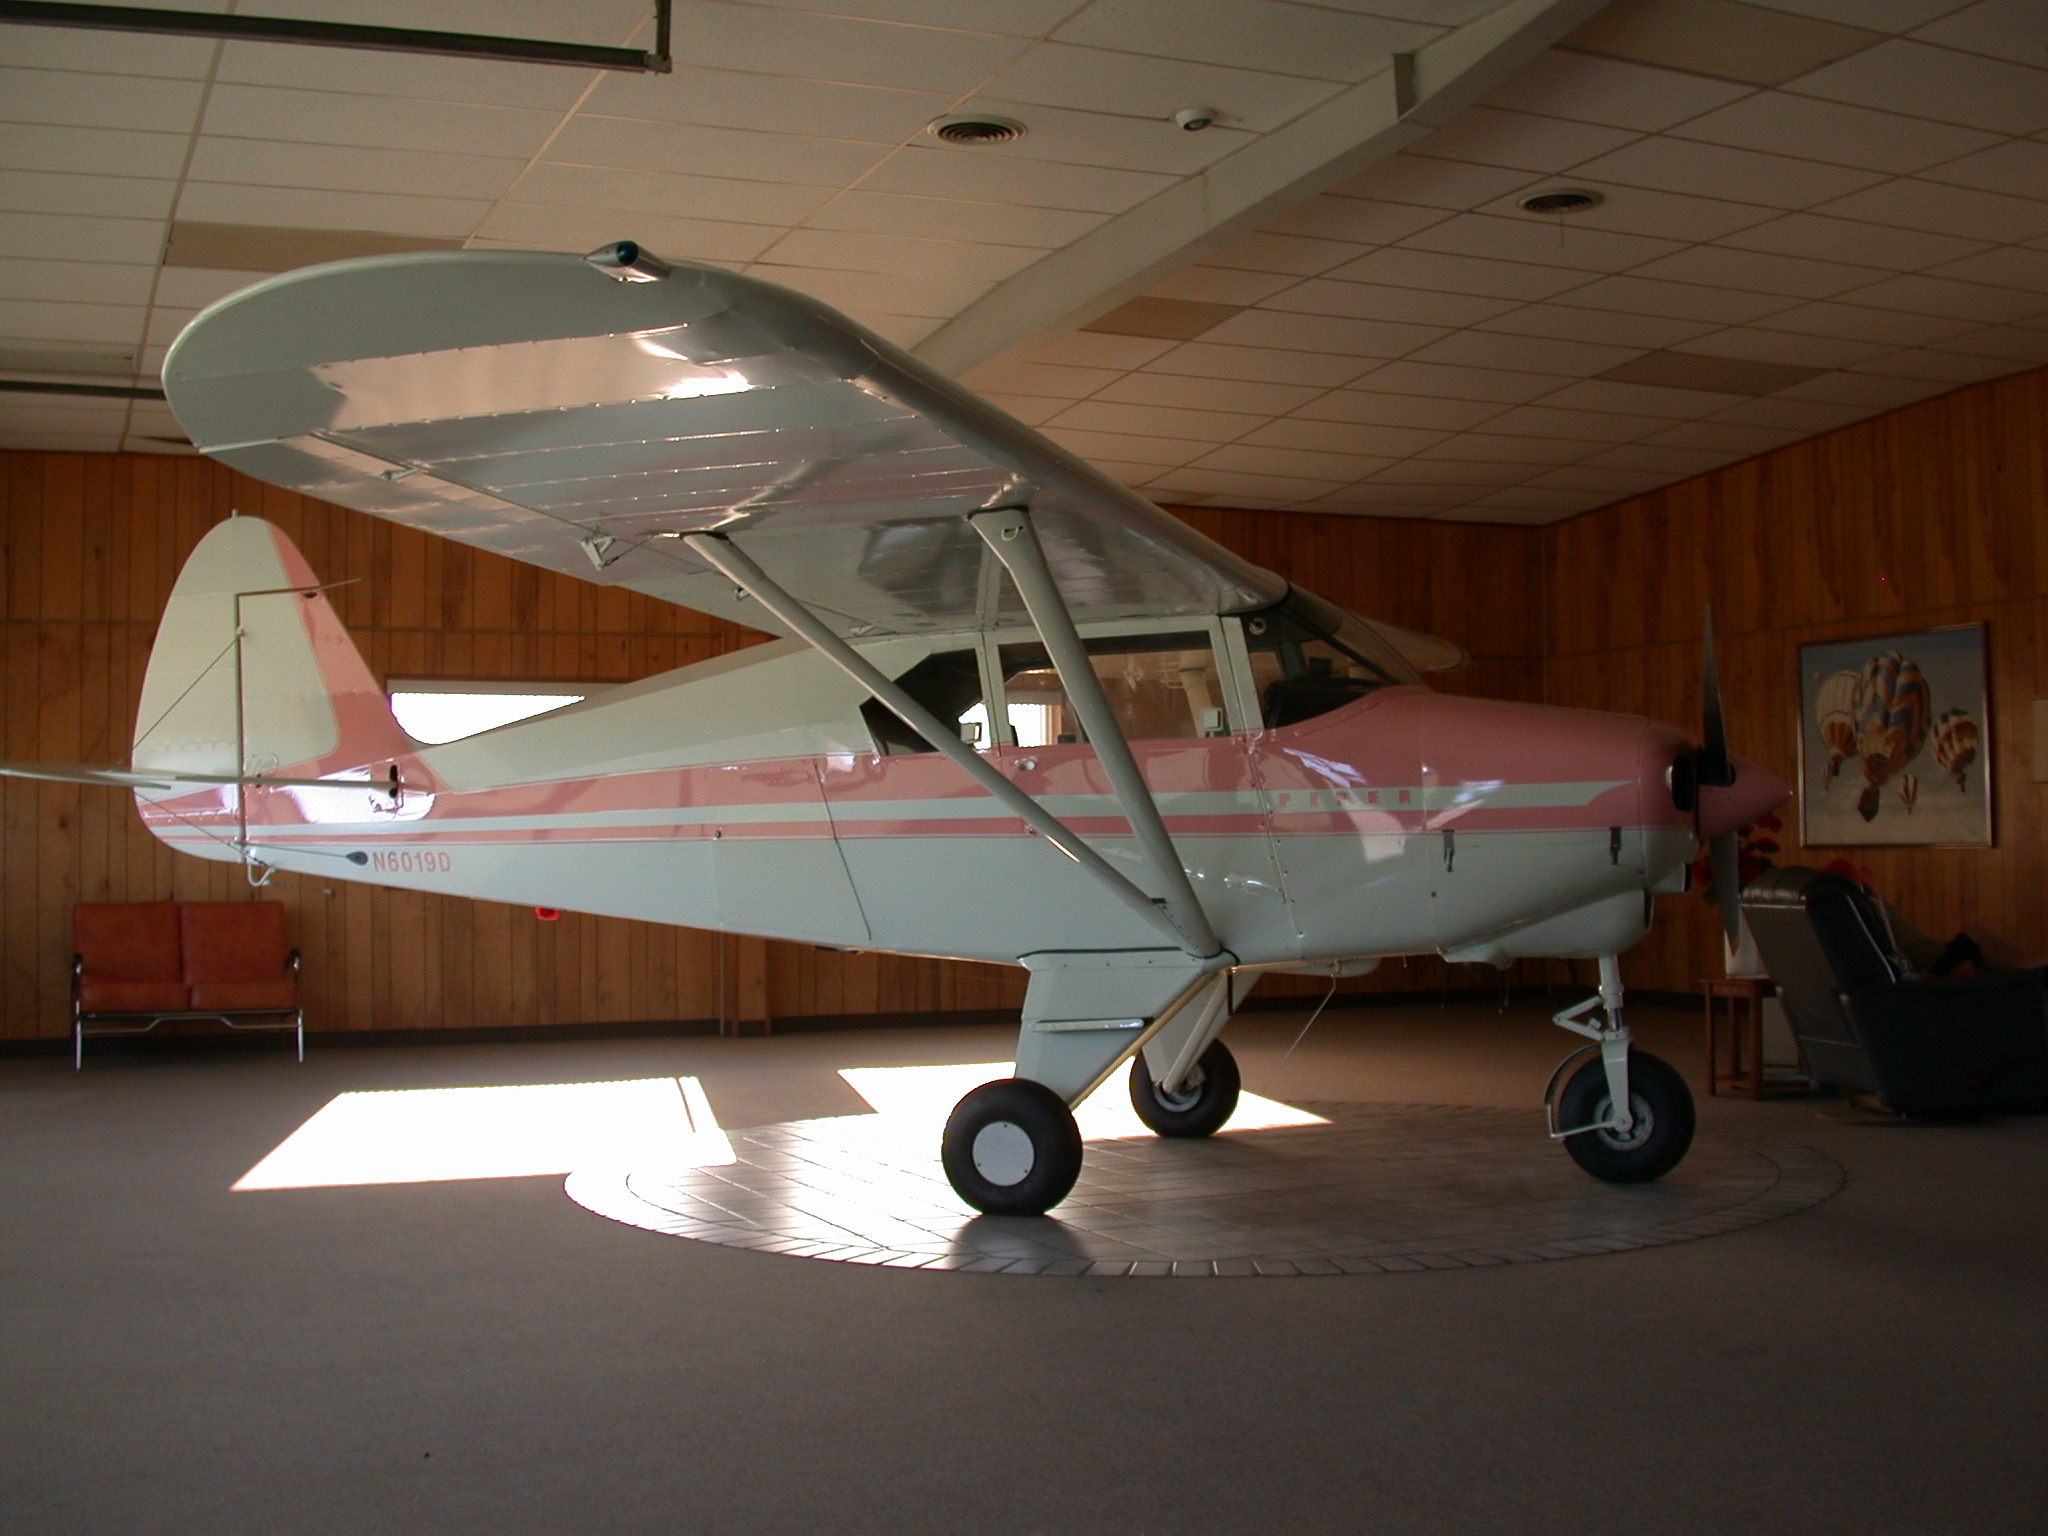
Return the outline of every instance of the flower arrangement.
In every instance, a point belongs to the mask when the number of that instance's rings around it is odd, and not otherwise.
[[[1745,887],[1760,874],[1776,867],[1773,856],[1782,850],[1777,835],[1784,829],[1780,817],[1769,813],[1742,831],[1738,839],[1738,875],[1740,884]],[[1691,888],[1711,905],[1719,905],[1720,894],[1715,887],[1709,850],[1703,848],[1693,867]]]

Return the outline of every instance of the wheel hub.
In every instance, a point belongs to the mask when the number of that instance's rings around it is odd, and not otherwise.
[[[971,1146],[971,1159],[978,1174],[993,1185],[1005,1187],[1019,1184],[1029,1176],[1036,1162],[1035,1152],[1028,1133],[1013,1121],[994,1120],[978,1129]]]
[[[1618,1151],[1632,1151],[1644,1145],[1655,1131],[1655,1119],[1650,1107],[1642,1095],[1631,1092],[1629,1099],[1633,1123],[1627,1131],[1604,1129],[1594,1133],[1606,1145]],[[1612,1097],[1603,1097],[1597,1107],[1596,1122],[1608,1119],[1612,1113]]]

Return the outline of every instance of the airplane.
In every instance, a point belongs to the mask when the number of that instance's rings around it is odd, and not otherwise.
[[[1443,695],[1422,680],[1465,659],[1455,644],[1357,616],[1238,557],[858,324],[799,292],[620,241],[589,254],[488,249],[375,256],[289,271],[219,301],[188,324],[163,366],[168,401],[201,452],[257,479],[559,572],[731,619],[781,637],[441,746],[408,737],[302,555],[275,525],[235,515],[205,534],[179,574],[149,660],[128,768],[17,765],[4,771],[128,787],[150,832],[182,853],[243,864],[256,882],[279,870],[855,949],[1005,963],[1028,971],[1013,1077],[976,1087],[952,1110],[938,1151],[953,1189],[978,1212],[1037,1216],[1069,1194],[1083,1165],[1072,1109],[1125,1065],[1138,1115],[1161,1136],[1206,1137],[1230,1119],[1240,1076],[1220,1032],[1260,973],[1361,974],[1393,955],[1503,964],[1523,955],[1596,959],[1599,990],[1554,1020],[1589,1041],[1561,1064],[1545,1094],[1551,1136],[1593,1177],[1625,1183],[1663,1177],[1691,1144],[1693,1102],[1677,1072],[1630,1043],[1617,958],[1648,931],[1654,894],[1682,889],[1702,840],[1734,890],[1734,833],[1789,797],[1782,781],[1727,750],[1709,644],[1703,739],[1642,717]]]

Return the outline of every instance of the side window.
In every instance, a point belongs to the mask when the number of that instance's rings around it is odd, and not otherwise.
[[[1383,667],[1320,634],[1283,608],[1245,617],[1243,628],[1263,725],[1271,729],[1330,713],[1376,690],[1401,681]]]
[[[980,743],[986,735],[986,716],[976,653],[970,649],[933,653],[895,680],[901,689],[943,721],[954,725],[963,740]],[[861,705],[862,714],[874,737],[878,751],[894,756],[937,751],[890,709],[871,698]]]
[[[1130,740],[1185,739],[1227,733],[1217,663],[1209,636],[1201,631],[1171,634],[1100,637],[1084,641],[1094,669],[1122,730]],[[1010,724],[1019,747],[1045,746],[1085,740],[1085,734],[1045,649],[1037,643],[1018,643],[999,648]]]

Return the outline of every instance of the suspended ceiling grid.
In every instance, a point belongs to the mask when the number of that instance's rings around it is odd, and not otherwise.
[[[2036,0],[1621,0],[1436,127],[1425,110],[1377,141],[1371,167],[1240,232],[1223,219],[1161,256],[1159,208],[1180,188],[1213,188],[1246,146],[1295,134],[1385,76],[1392,52],[1431,49],[1546,7],[1481,0],[1091,0],[845,0],[833,6],[687,0],[676,9],[677,73],[643,77],[316,49],[0,27],[0,376],[151,382],[167,342],[197,307],[273,269],[381,243],[587,247],[622,236],[803,287],[953,369],[981,361],[1020,322],[1024,339],[967,374],[977,387],[1158,500],[1544,523],[1945,389],[2048,361],[2048,16]],[[639,1],[298,4],[266,13],[647,45]],[[160,404],[0,395],[0,445],[164,451],[179,434]],[[999,113],[1030,129],[1013,145],[962,150],[933,142],[923,125],[949,112]],[[1517,198],[1561,186],[1600,192],[1599,206],[1560,220],[1522,213]],[[1166,119],[1197,103],[1223,108],[1222,126],[1184,134]]]

